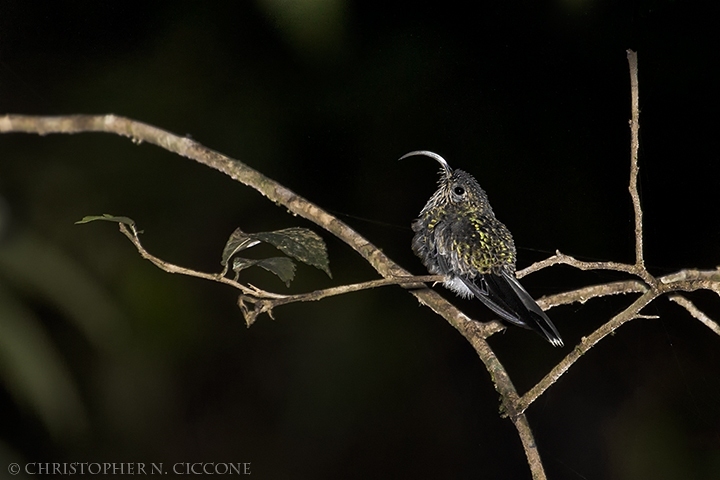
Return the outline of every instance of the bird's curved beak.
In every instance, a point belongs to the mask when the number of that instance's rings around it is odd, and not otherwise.
[[[452,175],[453,171],[444,158],[438,154],[431,151],[423,150],[419,150],[417,151],[413,151],[406,154],[399,158],[399,161],[412,156],[426,156],[435,159],[441,166],[443,170],[443,174],[448,178]]]

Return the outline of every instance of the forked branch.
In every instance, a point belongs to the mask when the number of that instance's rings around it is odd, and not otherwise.
[[[225,271],[214,274],[201,272],[167,262],[149,253],[142,245],[139,238],[137,229],[131,224],[119,223],[119,229],[135,246],[141,257],[149,261],[162,270],[168,273],[175,273],[217,282],[228,285],[241,291],[238,303],[243,311],[248,327],[252,325],[259,314],[266,313],[272,317],[273,309],[278,306],[299,302],[317,301],[329,297],[369,289],[393,285],[400,285],[410,289],[423,289],[428,287],[424,283],[438,282],[444,280],[443,276],[434,275],[398,277],[389,278],[351,284],[299,294],[284,295],[266,291],[250,284],[246,285],[236,280],[228,278]],[[248,305],[255,305],[251,309]]]
[[[274,307],[292,302],[318,300],[326,297],[385,285],[402,284],[422,303],[444,318],[462,334],[473,347],[484,364],[501,398],[503,411],[513,423],[521,440],[533,478],[537,480],[546,478],[540,456],[524,411],[568,370],[581,356],[622,325],[635,318],[648,317],[640,313],[644,307],[661,295],[671,293],[670,299],[683,307],[695,318],[720,336],[720,326],[687,300],[674,292],[707,289],[720,295],[720,271],[683,270],[657,279],[646,270],[644,261],[642,211],[637,187],[639,138],[639,101],[636,52],[628,51],[632,93],[630,194],[635,216],[635,264],[611,262],[583,262],[560,252],[519,272],[520,277],[550,266],[563,264],[584,270],[612,270],[629,274],[638,278],[586,287],[542,298],[537,302],[546,310],[553,307],[610,295],[625,294],[640,294],[631,305],[586,337],[539,382],[523,396],[519,396],[506,370],[485,339],[504,328],[497,322],[481,323],[472,320],[431,289],[418,282],[434,282],[443,278],[436,276],[414,277],[391,260],[378,248],[331,214],[246,165],[203,146],[189,138],[178,136],[150,125],[114,115],[45,117],[18,115],[0,116],[0,133],[21,132],[43,135],[57,133],[105,132],[128,137],[135,143],[150,143],[218,170],[254,189],[290,212],[308,219],[336,236],[350,246],[372,265],[384,279],[343,286],[296,295],[282,295],[265,291],[251,285],[244,285],[223,275],[203,273],[168,263],[148,253],[140,243],[136,230],[121,223],[120,229],[134,244],[141,256],[167,272],[192,276],[229,285],[241,292],[238,302],[250,324],[261,313],[271,314]]]

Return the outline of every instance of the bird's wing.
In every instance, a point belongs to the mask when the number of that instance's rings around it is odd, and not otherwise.
[[[474,295],[503,319],[513,324],[534,330],[555,346],[563,346],[563,342],[557,330],[551,321],[513,275],[504,271],[500,274],[489,273],[477,276],[473,279],[466,277],[460,277],[463,282]]]

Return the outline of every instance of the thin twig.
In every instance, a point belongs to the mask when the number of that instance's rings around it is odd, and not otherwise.
[[[231,286],[239,290],[248,295],[260,294],[257,291],[235,281],[220,274],[213,274],[197,271],[169,263],[162,260],[147,252],[141,244],[139,240],[137,232],[134,227],[129,228],[124,224],[120,222],[119,227],[120,231],[134,244],[141,257],[149,261],[162,270],[168,273],[179,274],[213,281]]]
[[[684,297],[678,294],[668,295],[669,299],[685,308],[690,314],[706,326],[716,334],[720,336],[720,325],[700,310],[690,301]]]
[[[718,281],[718,271],[708,271],[690,270],[686,275],[679,272],[660,279],[657,285],[647,290],[622,312],[605,323],[588,336],[583,338],[578,346],[553,368],[549,373],[525,394],[520,399],[517,408],[518,412],[523,412],[553,384],[586,352],[592,348],[604,338],[612,333],[625,323],[636,318],[658,318],[654,316],[640,314],[641,310],[652,301],[663,294],[680,291],[694,291],[702,289],[718,292],[720,288],[720,281]],[[669,276],[675,280],[668,280]]]
[[[641,273],[637,265],[633,265],[615,262],[588,262],[578,260],[571,256],[562,253],[556,249],[556,253],[544,260],[539,261],[517,272],[516,276],[520,278],[545,268],[556,265],[563,264],[571,266],[581,270],[609,270],[628,273],[638,275]]]
[[[639,117],[640,113],[639,98],[638,61],[637,52],[631,50],[627,50],[627,57],[629,65],[631,90],[631,118],[630,122],[631,134],[631,162],[629,188],[634,211],[635,223],[635,264],[644,271],[645,270],[643,244],[643,222],[642,218],[643,214],[638,189],[638,182],[639,164],[638,160],[639,144]]]
[[[584,304],[590,299],[613,295],[633,293],[643,293],[649,289],[646,284],[636,280],[629,280],[589,286],[574,290],[557,294],[542,297],[536,301],[543,310],[548,310],[556,306],[578,303]]]
[[[523,412],[552,385],[583,355],[590,349],[594,347],[597,343],[625,323],[635,318],[641,309],[653,300],[659,295],[655,290],[650,290],[643,294],[622,312],[596,330],[590,335],[583,338],[579,344],[542,379],[524,395],[520,399],[518,403],[518,411]]]
[[[201,272],[167,262],[149,253],[142,245],[139,239],[137,230],[120,222],[119,227],[121,232],[134,244],[141,257],[149,261],[162,270],[169,273],[175,273],[217,282],[229,285],[241,291],[247,300],[261,302],[270,306],[270,310],[275,307],[291,303],[300,302],[316,301],[324,298],[380,287],[394,285],[401,285],[406,288],[413,289],[429,288],[423,283],[442,282],[446,276],[438,275],[433,275],[398,277],[394,277],[351,284],[299,294],[284,295],[265,291],[251,285],[247,286],[223,275],[223,273],[213,274]]]

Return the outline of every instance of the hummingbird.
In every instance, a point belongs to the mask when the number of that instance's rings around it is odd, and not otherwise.
[[[405,154],[401,159],[417,155],[429,156],[441,164],[439,187],[430,198],[412,225],[415,234],[412,243],[413,252],[420,258],[431,274],[446,275],[444,286],[464,298],[476,297],[506,322],[535,331],[556,347],[563,347],[563,342],[555,326],[516,278],[516,249],[509,229],[495,217],[486,193],[471,174],[459,169],[453,170],[444,158],[434,152],[422,150]]]

